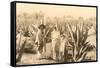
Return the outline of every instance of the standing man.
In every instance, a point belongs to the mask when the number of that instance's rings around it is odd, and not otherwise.
[[[38,31],[36,36],[36,40],[35,43],[37,46],[37,58],[39,58],[43,55],[41,55],[43,51],[44,43],[44,33],[45,25],[41,24],[40,26],[39,24]]]
[[[68,39],[65,33],[64,32],[61,36],[61,42],[59,43],[61,43],[60,47],[59,51],[60,49],[59,54],[59,60],[64,61],[65,61],[66,57],[65,51],[66,47],[66,44],[68,44],[68,40],[66,39]]]
[[[51,34],[52,44],[52,56],[53,60],[58,60],[59,56],[59,52],[60,42],[60,32],[57,28],[57,24],[54,28],[54,29]]]

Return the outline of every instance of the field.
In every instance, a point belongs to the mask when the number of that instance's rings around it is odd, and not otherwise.
[[[25,48],[29,49],[26,51],[28,52],[23,51],[23,52],[19,50],[17,49],[15,49],[19,52],[16,54],[18,54],[22,52],[22,56],[20,60],[20,61],[17,62],[18,65],[22,65],[35,64],[40,64],[57,63],[61,63],[62,61],[54,60],[52,58],[52,50],[51,45],[52,47],[51,40],[52,42],[51,34],[53,31],[56,24],[57,26],[57,28],[60,33],[60,38],[61,36],[61,35],[65,34],[65,37],[67,44],[65,44],[65,54],[64,59],[67,59],[63,62],[75,62],[88,61],[92,61],[96,60],[96,19],[97,18],[93,17],[86,19],[82,18],[84,17],[79,17],[78,19],[72,18],[74,17],[66,16],[61,18],[57,17],[55,17],[51,19],[48,17],[47,19],[41,12],[28,15],[30,14],[25,13],[17,15],[17,24],[16,35],[20,34],[21,37],[23,37],[21,40],[19,36],[18,36],[16,41],[20,41],[17,44],[17,48],[25,50]],[[41,24],[44,24],[46,26],[45,31],[45,40],[46,50],[41,57],[43,58],[39,59],[38,60],[36,50],[33,50],[36,48],[35,44],[36,36],[38,29],[37,27]],[[28,38],[27,42],[24,44],[25,40]],[[71,54],[67,54],[70,52],[71,50]],[[26,47],[22,47],[23,45]]]

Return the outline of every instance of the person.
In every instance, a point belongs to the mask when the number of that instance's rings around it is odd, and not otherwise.
[[[39,58],[39,60],[42,56],[43,49],[44,39],[43,40],[44,36],[44,33],[45,25],[41,24],[40,26],[39,24],[38,31],[36,36],[36,40],[35,43],[37,46],[37,58]]]
[[[58,60],[59,52],[60,40],[60,32],[57,28],[57,26],[55,26],[53,31],[51,33],[52,46],[52,59],[54,60]]]
[[[64,61],[65,55],[66,42],[66,36],[67,35],[63,34],[61,36],[61,43],[59,53],[60,53],[59,56],[59,60]]]

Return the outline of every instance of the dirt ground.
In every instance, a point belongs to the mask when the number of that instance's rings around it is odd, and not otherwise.
[[[52,56],[51,55],[51,51],[52,47],[51,49],[51,43],[48,43],[46,46],[46,58],[44,59],[45,58],[39,59],[37,58],[37,54],[28,54],[24,53],[22,57],[21,62],[18,62],[17,65],[23,65],[36,64],[44,64],[53,63],[57,63],[57,61],[55,61],[48,57]]]
[[[21,62],[18,62],[17,65],[23,65],[36,64],[45,64],[54,63],[58,63],[58,62],[51,59],[49,57],[53,56],[52,55],[51,50],[52,52],[51,48],[52,50],[51,45],[51,43],[47,43],[49,44],[46,44],[46,54],[45,52],[46,56],[47,59],[38,59],[36,54],[28,54],[24,53],[22,57]],[[91,35],[93,36],[88,37],[87,41],[88,41],[92,44],[96,46],[96,35]]]

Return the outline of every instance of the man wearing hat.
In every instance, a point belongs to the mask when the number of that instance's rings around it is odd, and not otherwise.
[[[37,32],[35,44],[37,45],[37,58],[39,58],[43,55],[40,54],[42,54],[44,45],[43,46],[44,40],[44,33],[45,25],[42,24],[38,26],[38,32]]]

